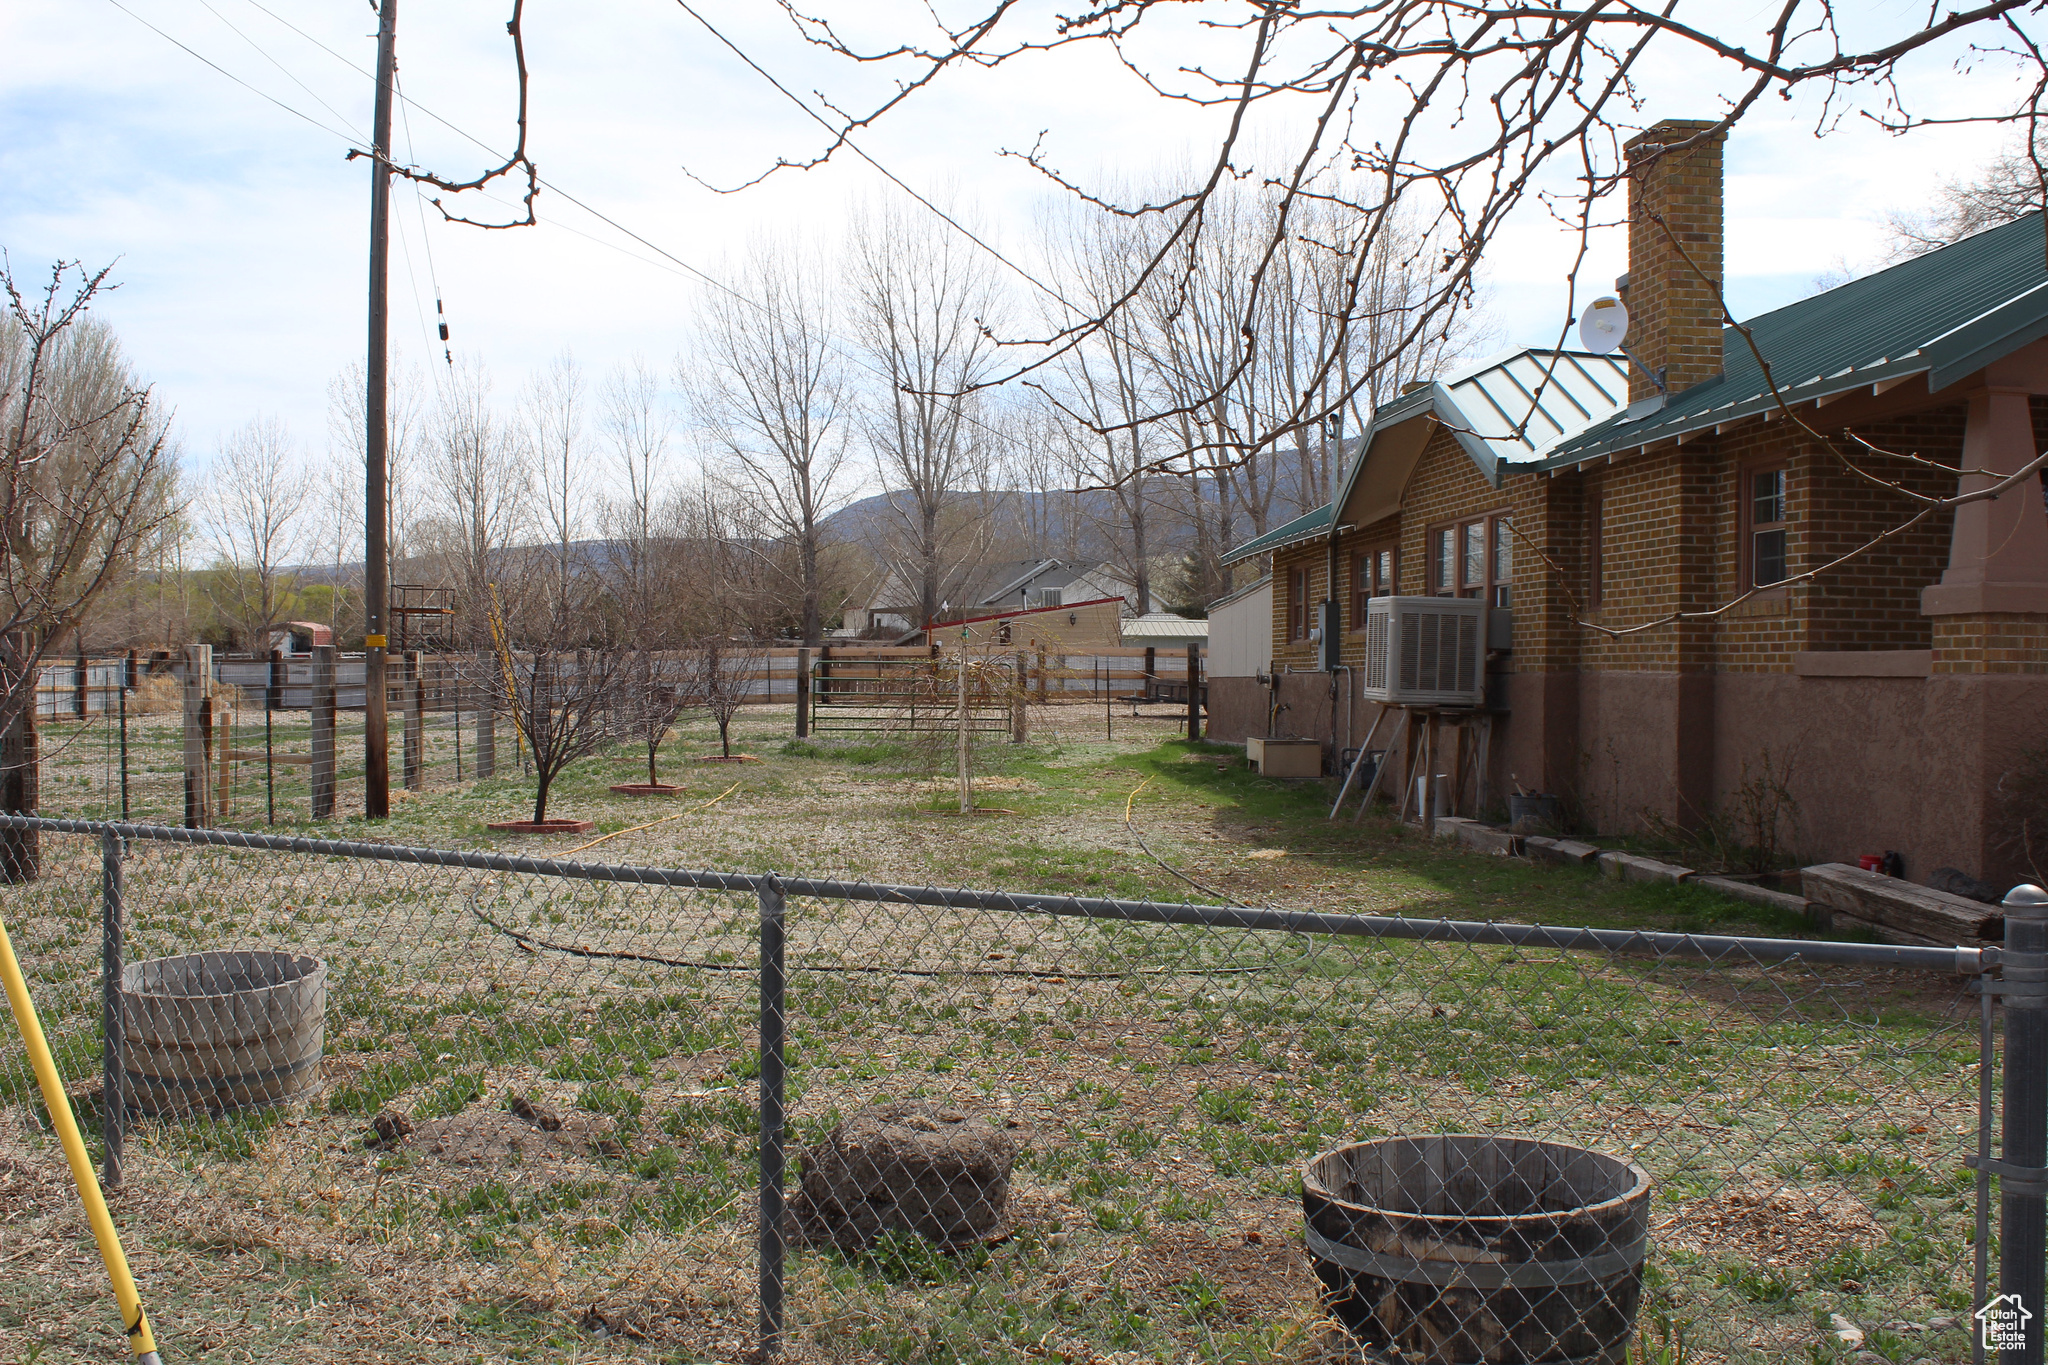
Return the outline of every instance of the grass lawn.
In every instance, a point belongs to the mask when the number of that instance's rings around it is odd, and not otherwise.
[[[789,907],[791,1120],[798,1146],[877,1098],[925,1099],[987,1115],[1018,1137],[1010,1238],[959,1256],[900,1239],[863,1253],[799,1246],[789,1264],[792,1360],[1342,1360],[1301,1253],[1299,1170],[1306,1157],[1343,1141],[1408,1132],[1495,1132],[1578,1143],[1639,1162],[1655,1181],[1642,1360],[1737,1360],[1834,1359],[1830,1314],[1855,1320],[1886,1359],[1964,1360],[1967,1301],[1969,1182],[1955,1155],[1975,1139],[1975,1009],[1951,979],[1798,965],[1763,969],[795,898]],[[148,1120],[131,1136],[130,1179],[116,1200],[169,1360],[739,1359],[753,1333],[755,908],[748,896],[139,844],[129,862],[130,958],[257,943],[319,953],[330,966],[322,1092],[298,1108],[223,1119]],[[608,787],[645,778],[645,750],[589,759],[559,783],[549,813],[597,820],[586,836],[498,837],[485,824],[530,813],[531,789],[502,742],[500,779],[457,784],[443,767],[377,826],[352,817],[315,827],[286,788],[279,829],[638,864],[1383,914],[1800,937],[1805,926],[1695,888],[1620,884],[1583,871],[1469,854],[1378,817],[1331,825],[1324,786],[1258,779],[1232,750],[1174,740],[1172,719],[1103,721],[1076,706],[1036,713],[1032,745],[991,744],[977,753],[977,803],[1003,813],[959,817],[948,743],[791,740],[787,708],[751,710],[735,726],[743,765],[694,762],[716,748],[708,724],[686,727],[661,757],[672,798],[616,797]],[[121,1344],[15,1046],[0,1045],[0,1299],[0,1359],[113,1359]],[[86,1083],[97,1069],[97,850],[78,839],[50,839],[48,879],[0,896],[68,1075]],[[83,743],[68,783],[81,814],[109,790]],[[365,1146],[371,1118],[402,1111],[415,1131],[389,1147]],[[238,792],[238,825],[266,808]]]

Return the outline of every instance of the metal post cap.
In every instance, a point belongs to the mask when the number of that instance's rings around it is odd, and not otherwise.
[[[2001,903],[2005,909],[2030,909],[2040,912],[2048,912],[2048,892],[2041,887],[2033,884],[2020,884],[2012,888],[2003,899]]]

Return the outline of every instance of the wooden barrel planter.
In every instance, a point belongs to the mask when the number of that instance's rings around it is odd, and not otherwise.
[[[132,963],[122,971],[124,1104],[144,1114],[219,1113],[286,1102],[317,1089],[323,1047],[326,965],[315,956],[279,951],[215,951]]]
[[[1482,1135],[1448,1135],[1387,1139],[1343,1146],[1313,1158],[1304,1171],[1305,1239],[1328,1311],[1367,1347],[1398,1350],[1405,1365],[1623,1365],[1640,1298],[1650,1210],[1650,1177],[1636,1164],[1565,1144]]]

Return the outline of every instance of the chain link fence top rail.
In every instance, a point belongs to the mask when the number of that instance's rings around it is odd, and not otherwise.
[[[1973,1271],[1980,1034],[1976,952],[1396,919],[905,887],[593,864],[200,831],[116,826],[126,838],[124,1066],[131,1095],[118,1214],[141,1230],[144,1289],[205,1279],[253,1248],[328,1267],[379,1305],[341,1346],[365,1359],[432,1358],[419,1339],[499,1344],[553,1322],[584,1350],[733,1360],[755,1345],[764,1282],[780,1344],[792,1360],[1777,1361],[1852,1357],[1836,1315],[1884,1359],[1968,1360]],[[0,897],[80,1119],[96,1131],[101,1092],[101,825],[43,820],[44,878]],[[0,1047],[0,1251],[66,1215],[56,1153],[17,1037]],[[164,1083],[179,1050],[242,1038],[237,1083],[281,1103],[211,1114],[200,1089]],[[0,1346],[18,1347],[64,1286],[27,1274],[0,1292]],[[780,1088],[787,1134],[769,1112],[770,1169],[788,1149],[787,1211],[759,1212],[763,1095]],[[170,1347],[233,1337],[195,1306],[151,1311]],[[217,975],[182,988],[138,964],[198,954]],[[764,891],[786,971],[762,982]],[[1435,1146],[1386,1139],[1467,1135]]]

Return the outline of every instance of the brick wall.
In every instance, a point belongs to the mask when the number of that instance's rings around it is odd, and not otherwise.
[[[1630,313],[1629,344],[1649,370],[1665,369],[1667,389],[1676,393],[1720,373],[1722,366],[1722,310],[1717,292],[1723,276],[1723,155],[1725,133],[1688,152],[1665,155],[1662,147],[1683,141],[1714,125],[1707,120],[1666,120],[1626,144],[1630,167],[1629,284],[1623,296]],[[1657,392],[1648,378],[1632,367],[1629,380],[1631,401]]]
[[[2032,615],[1996,613],[1933,617],[1933,671],[1938,674],[1959,673],[1993,673],[2048,674],[2048,618]]]
[[[1928,649],[1933,642],[1932,621],[1920,612],[1920,589],[1939,581],[1948,561],[1953,513],[1944,511],[1798,591],[1804,610],[1804,648],[1811,650]],[[1795,570],[1818,568],[1909,519],[1918,508],[1912,500],[1851,474],[1824,446],[1808,438],[1794,458],[1794,487],[1803,490]],[[1955,466],[1961,457],[1966,407],[1959,405],[1863,428],[1856,433],[1880,449]],[[1851,444],[1845,433],[1831,432],[1839,450],[1856,457],[1860,467],[1928,497],[1954,495],[1955,476],[1916,466],[1905,459],[1880,457]]]
[[[1309,570],[1308,594],[1310,627],[1314,625],[1314,604],[1328,594],[1327,565],[1328,541],[1318,538],[1274,553],[1273,560],[1273,613],[1272,620],[1273,666],[1276,671],[1285,669],[1290,664],[1298,668],[1312,667],[1315,661],[1313,644],[1307,640],[1289,640],[1288,635],[1290,601],[1289,588],[1292,573],[1303,566]]]
[[[1708,622],[1662,626],[1613,640],[1574,622],[1574,617],[1621,630],[1679,611],[1703,611],[1726,604],[1741,592],[1745,476],[1779,461],[1788,465],[1788,567],[1794,574],[1827,562],[1910,517],[1915,504],[1848,471],[1822,443],[1783,422],[1749,422],[1728,433],[1549,477],[1510,472],[1499,490],[1490,485],[1447,429],[1432,434],[1407,488],[1403,514],[1341,536],[1336,591],[1346,629],[1343,656],[1348,664],[1362,661],[1362,637],[1350,629],[1351,555],[1369,545],[1399,542],[1398,593],[1427,592],[1428,530],[1445,522],[1506,511],[1514,517],[1515,672],[1789,672],[1799,651],[1925,649],[1934,646],[1933,623],[1919,612],[1919,590],[1939,580],[1948,552],[1950,515],[1942,513],[1812,585],[1766,590]],[[1960,457],[1965,409],[1958,405],[1860,428],[1858,434],[1880,448],[1951,465]],[[1327,543],[1318,539],[1275,555],[1274,657],[1278,665],[1313,666],[1312,646],[1285,638],[1287,573],[1306,566],[1312,603],[1330,595]],[[1939,494],[1953,487],[1953,476],[1865,452],[1862,467],[1923,493]],[[1603,592],[1598,610],[1589,609],[1590,506],[1602,504]],[[2048,403],[2036,411],[2048,439]]]
[[[1400,593],[1416,595],[1428,594],[1428,531],[1443,522],[1510,510],[1512,497],[1503,489],[1493,487],[1447,427],[1439,427],[1427,442],[1404,494],[1400,532]]]

